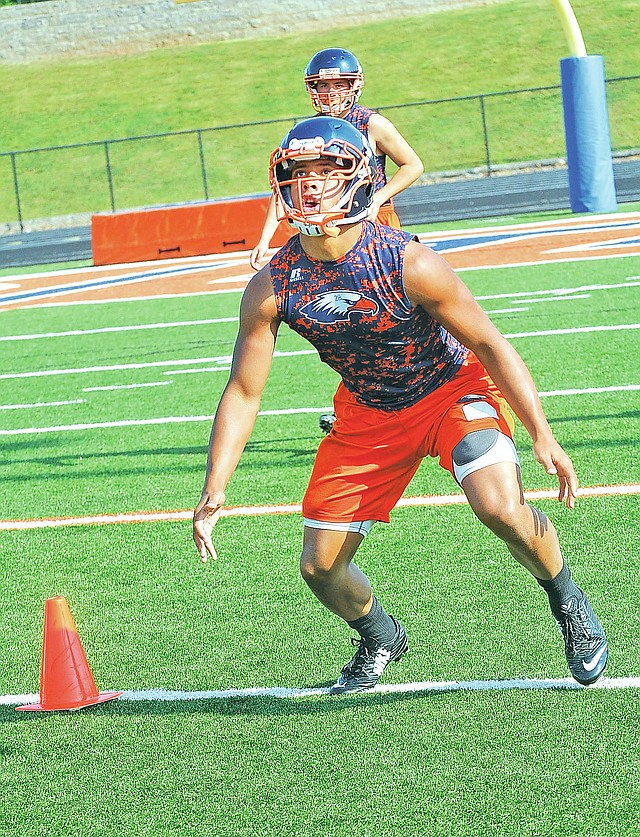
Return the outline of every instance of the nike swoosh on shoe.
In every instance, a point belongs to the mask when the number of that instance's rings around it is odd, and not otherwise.
[[[584,669],[589,672],[594,670],[598,664],[601,658],[607,651],[607,645],[605,644],[594,656],[591,660],[584,660],[582,664]]]

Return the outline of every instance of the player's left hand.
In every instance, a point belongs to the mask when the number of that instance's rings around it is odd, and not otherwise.
[[[371,204],[369,211],[367,215],[367,220],[372,222],[376,222],[377,218],[381,205],[374,199]]]
[[[550,440],[539,441],[533,444],[534,453],[538,461],[544,468],[547,474],[557,475],[559,482],[559,489],[558,500],[565,503],[568,508],[573,508],[577,499],[578,479],[571,459],[560,446],[555,439],[551,438]]]

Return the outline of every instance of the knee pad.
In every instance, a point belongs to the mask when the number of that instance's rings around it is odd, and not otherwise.
[[[484,467],[497,463],[510,462],[520,465],[513,440],[495,428],[489,428],[470,432],[464,436],[453,449],[452,454],[453,470],[456,481],[460,484],[466,476]]]

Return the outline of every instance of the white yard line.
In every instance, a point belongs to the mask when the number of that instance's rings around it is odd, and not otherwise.
[[[136,369],[188,366],[195,366],[208,363],[229,364],[233,358],[229,355],[222,356],[159,361],[140,363],[118,364],[28,371],[0,374],[0,380],[57,376],[98,372],[121,371]],[[526,332],[504,333],[506,339],[526,338],[602,332],[636,330],[640,329],[640,323],[626,323],[628,324],[584,326],[560,329],[554,329]],[[274,351],[274,358],[307,356],[318,354],[314,348],[294,351]]]
[[[58,376],[62,375],[81,374],[96,372],[121,371],[136,369],[188,366],[195,366],[208,363],[230,364],[232,360],[231,354],[222,356],[188,359],[158,361],[139,363],[117,364],[99,366],[77,367],[47,370],[25,371],[26,372],[0,374],[0,380]],[[318,355],[314,348],[295,351],[274,351],[273,358],[310,355]]]
[[[163,522],[190,520],[193,514],[193,509],[166,511],[148,511],[55,518],[0,520],[0,530],[21,530],[66,527],[64,526]],[[301,513],[301,504],[275,504],[273,505],[226,507],[221,512],[221,517],[260,516]],[[404,497],[399,500],[396,507],[441,506],[465,504],[467,500],[463,493],[456,494]],[[640,483],[583,487],[578,489],[578,498],[636,495],[640,494]],[[539,489],[524,491],[526,500],[555,499],[558,495],[558,489]]]
[[[98,334],[137,331],[183,327],[189,327],[199,325],[215,324],[237,322],[239,317],[232,317],[192,320],[188,321],[167,322],[95,328],[91,329],[80,329],[67,331],[5,336],[0,336],[0,341],[20,341],[58,337],[80,336]]]
[[[83,392],[115,391],[163,386],[171,385],[174,381],[158,381],[156,382],[152,382],[133,384],[128,384],[107,386],[83,387]],[[169,373],[163,373],[166,374],[177,374],[174,372]]]
[[[515,678],[502,680],[430,681],[379,685],[356,696],[359,700],[365,700],[368,694],[447,693],[466,691],[549,690],[614,690],[640,688],[640,677],[604,677],[591,686],[585,687],[570,678],[546,679]],[[329,686],[312,688],[261,687],[200,691],[180,691],[157,689],[124,691],[118,700],[133,702],[173,702],[203,700],[226,700],[234,698],[278,698],[291,699],[329,695]],[[19,705],[39,702],[39,695],[33,694],[17,695],[0,695],[0,705]],[[340,697],[331,698],[339,703]]]
[[[506,339],[528,338],[532,337],[564,335],[585,333],[617,331],[636,330],[640,328],[640,324],[632,324],[607,325],[553,329],[543,331],[523,332],[517,332],[504,335]]]
[[[623,282],[601,284],[585,285],[572,288],[564,288],[546,289],[535,291],[505,292],[497,294],[483,295],[474,296],[476,300],[510,299],[515,300],[518,298],[527,298],[535,296],[541,297],[560,298],[570,298],[576,293],[617,289],[633,287],[640,285],[640,281],[637,281],[637,277],[633,277]]]
[[[67,400],[44,402],[39,402],[18,404],[0,405],[0,410],[32,409],[46,407],[63,406],[67,405],[82,404],[86,403],[86,399],[75,399],[71,400]]]
[[[0,436],[32,435],[47,433],[80,431],[96,429],[202,422],[210,422],[214,419],[212,414],[203,416],[170,416],[145,419],[126,419],[107,422],[84,423],[38,427],[17,428],[8,430],[0,429]],[[625,384],[602,387],[594,387],[579,389],[568,389],[543,392],[539,392],[540,398],[551,397],[573,396],[609,392],[628,392],[640,390],[640,384]],[[258,413],[258,417],[293,415],[297,414],[330,412],[332,407],[307,407],[272,410],[263,410]]]
[[[607,253],[602,255],[586,254],[580,257],[564,258],[544,259],[536,261],[514,262],[515,263],[494,264],[455,268],[455,272],[459,274],[465,272],[489,270],[493,271],[502,269],[519,268],[523,268],[547,265],[558,265],[583,261],[590,261],[607,260],[625,258],[638,258],[640,253],[636,252],[628,253]],[[440,255],[446,258],[447,253],[446,251]]]
[[[542,392],[539,393],[540,398],[545,397],[568,396],[612,392],[635,391],[640,390],[640,385],[631,385],[614,386],[600,387],[595,387],[580,389],[567,389]]]

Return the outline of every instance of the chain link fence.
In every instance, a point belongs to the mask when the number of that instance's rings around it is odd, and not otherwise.
[[[290,127],[309,114],[280,119],[40,148],[0,152],[0,223],[17,223],[22,230],[23,220],[191,202],[268,192],[267,167],[270,153]],[[445,173],[479,171],[489,177],[505,167],[542,161],[563,161],[565,150],[560,85],[421,101],[376,108],[391,119],[424,161],[426,179]],[[629,119],[628,114],[640,112],[640,76],[626,76],[606,80],[612,150],[619,154],[629,153],[640,146],[637,119]]]

